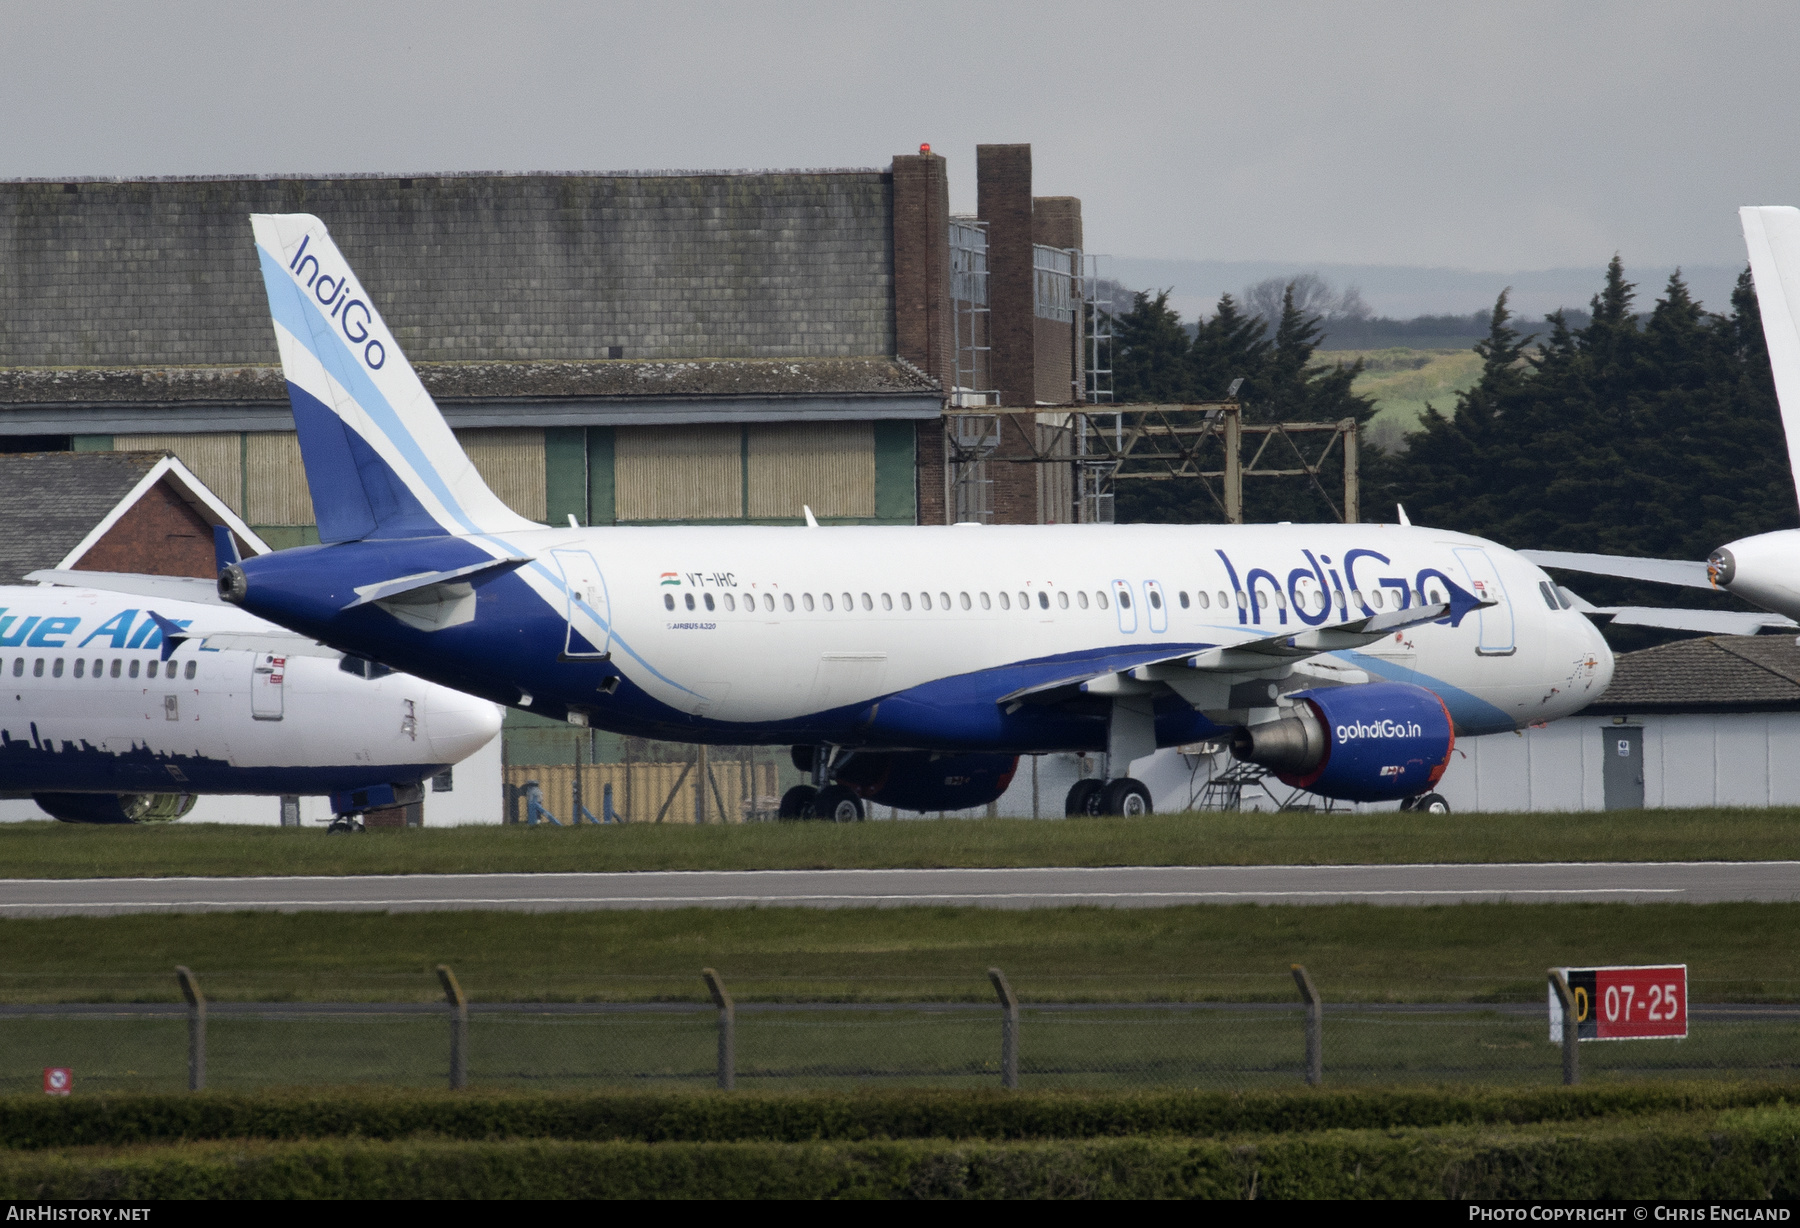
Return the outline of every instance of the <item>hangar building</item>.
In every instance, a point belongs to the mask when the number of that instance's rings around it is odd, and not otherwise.
[[[1033,197],[1029,145],[978,147],[980,218],[951,218],[945,159],[927,152],[897,157],[883,170],[300,176],[0,182],[0,450],[171,451],[262,538],[278,548],[314,540],[313,519],[246,217],[251,212],[307,211],[324,218],[495,492],[529,519],[590,524],[795,522],[806,503],[827,523],[943,523],[952,516],[941,414],[946,401],[1010,406],[1070,402],[1082,384],[1078,338],[1082,232],[1079,200]],[[1016,523],[1070,518],[1068,486],[1031,465],[999,465],[982,519]]]

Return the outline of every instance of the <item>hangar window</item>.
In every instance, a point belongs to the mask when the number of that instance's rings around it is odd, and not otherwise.
[[[1109,608],[1109,603],[1107,595],[1104,591],[1096,591],[1095,598],[1098,608],[1104,610]]]
[[[74,663],[73,677],[77,678],[81,678],[85,676],[85,668],[86,664],[85,659],[77,658]]]
[[[693,594],[689,593],[684,594],[684,601],[686,609],[690,611],[694,610],[696,606],[695,600]]]
[[[675,607],[674,596],[666,592],[663,596],[663,603],[666,609],[672,611]]]
[[[900,596],[901,608],[906,611],[912,610],[912,600],[910,594],[903,592]]]
[[[802,594],[802,604],[806,612],[812,612],[814,608],[814,601],[813,597],[810,593]]]
[[[951,600],[948,592],[940,592],[939,597],[939,605],[943,610],[948,611],[951,609]],[[966,605],[966,596],[965,598],[965,607]]]
[[[882,607],[884,611],[891,611],[893,608],[893,602],[891,596],[884,592],[881,596]]]
[[[1540,581],[1538,585],[1541,595],[1550,609],[1554,611],[1559,609],[1554,592],[1548,581]]]
[[[873,609],[873,603],[870,594],[865,592],[860,595],[862,607],[865,611],[869,611]]]
[[[970,595],[966,592],[959,593],[961,606],[965,611],[971,609],[972,605]]]
[[[1084,610],[1089,608],[1089,600],[1085,591],[1078,591],[1077,596],[1078,607]]]
[[[703,601],[706,609],[710,612],[716,610],[715,600],[712,594],[708,593],[703,595]]]
[[[1009,594],[1002,590],[998,595],[998,598],[1001,609],[1008,610],[1011,608],[1011,604]]]
[[[190,680],[195,679],[197,661],[190,659],[187,663],[184,673],[185,679]]]
[[[1056,595],[1059,608],[1065,610],[1069,609],[1069,598],[1067,592],[1060,592]]]
[[[128,673],[129,677],[134,679],[139,676],[140,668],[140,662],[136,659],[132,659],[129,664]],[[19,672],[15,667],[15,673]]]

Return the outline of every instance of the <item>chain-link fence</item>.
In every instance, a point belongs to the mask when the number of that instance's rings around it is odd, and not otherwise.
[[[467,1085],[567,1090],[636,1087],[840,1088],[864,1086],[1247,1089],[1297,1085],[1308,1077],[1308,1009],[1297,1003],[1019,1003],[1013,1078],[1008,1077],[1007,1010],[1002,1003],[874,1003],[651,1003],[504,1003],[468,1005],[464,1054]],[[201,1010],[176,1004],[0,1005],[0,1093],[36,1089],[48,1068],[71,1069],[76,1093],[318,1085],[442,1086],[451,1081],[456,1009],[435,1004],[213,1003]],[[1561,1049],[1550,1039],[1545,1005],[1452,1003],[1421,1005],[1326,1004],[1318,1014],[1319,1073],[1327,1084],[1554,1084],[1563,1078]],[[1687,1039],[1580,1044],[1582,1080],[1800,1079],[1800,1006],[1689,1006]],[[199,1070],[189,1063],[197,1037]]]

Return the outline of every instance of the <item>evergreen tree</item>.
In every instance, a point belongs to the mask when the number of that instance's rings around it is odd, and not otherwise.
[[[1169,290],[1151,294],[1137,292],[1132,309],[1114,319],[1114,400],[1121,402],[1167,403],[1190,400],[1187,363],[1190,343],[1178,312],[1168,306]]]

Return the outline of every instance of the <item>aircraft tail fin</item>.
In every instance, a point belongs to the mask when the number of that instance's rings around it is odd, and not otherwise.
[[[518,531],[538,527],[505,506],[483,482],[321,220],[308,214],[255,215],[251,219],[321,542]]]
[[[1800,483],[1800,208],[1789,206],[1747,206],[1739,209],[1787,442],[1792,472]]]

